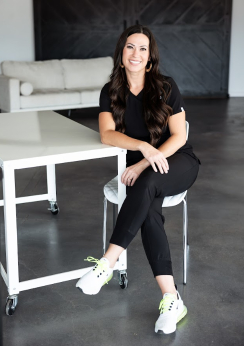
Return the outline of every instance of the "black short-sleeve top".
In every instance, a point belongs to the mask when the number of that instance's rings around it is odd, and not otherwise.
[[[146,126],[143,116],[143,108],[142,104],[143,94],[143,88],[138,95],[134,95],[130,90],[127,101],[126,108],[124,116],[125,122],[125,134],[130,137],[150,143],[150,134]],[[165,103],[171,107],[173,111],[172,115],[186,110],[185,104],[181,94],[176,83],[173,78],[165,76],[163,77],[171,84],[172,88],[172,92]],[[100,112],[112,112],[111,106],[111,100],[109,96],[109,83],[106,83],[101,90],[99,103],[100,105]],[[140,151],[133,151],[127,150],[127,167],[143,159],[144,157]],[[177,152],[184,152],[198,160],[198,159],[193,152],[191,145],[187,141],[182,147],[177,150]],[[170,137],[170,133],[168,125],[167,125],[157,145],[158,148],[161,145]]]

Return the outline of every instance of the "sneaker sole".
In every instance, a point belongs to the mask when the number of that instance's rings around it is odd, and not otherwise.
[[[183,319],[186,315],[187,314],[187,310],[186,306],[183,306],[183,310],[179,316],[178,316],[177,320],[176,324],[177,323]],[[159,329],[157,332],[156,330],[154,331],[158,334],[170,334],[176,331],[176,329],[173,330],[167,333],[166,333],[162,330]]]
[[[112,273],[109,277],[104,283],[103,286],[111,280],[113,276],[113,271]]]
[[[82,289],[81,287],[77,287],[79,290],[85,294],[90,295],[94,295],[98,294],[101,289],[101,288],[96,292],[92,293],[88,291],[87,292]],[[113,276],[113,271],[112,273],[106,280],[101,287],[103,286],[111,280]]]
[[[187,313],[187,309],[186,306],[183,306],[183,310],[182,313],[178,316],[177,323],[185,317]]]

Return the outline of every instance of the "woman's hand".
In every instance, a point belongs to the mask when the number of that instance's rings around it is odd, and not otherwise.
[[[156,164],[161,174],[166,173],[168,173],[169,167],[167,159],[166,159],[161,151],[153,147],[153,146],[146,142],[144,142],[140,149],[140,150],[145,158],[146,158],[151,165],[155,172],[157,172]]]
[[[142,163],[144,162],[141,161],[137,163],[126,168],[121,177],[121,182],[126,185],[129,186],[133,186],[135,182],[144,169],[148,167],[149,166]]]

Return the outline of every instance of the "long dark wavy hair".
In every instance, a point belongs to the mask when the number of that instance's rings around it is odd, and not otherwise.
[[[148,72],[145,71],[145,80],[143,92],[143,105],[144,119],[149,132],[150,132],[150,144],[155,147],[168,123],[169,116],[172,115],[172,108],[165,103],[170,94],[171,90],[171,85],[159,71],[159,54],[157,44],[153,35],[149,28],[141,25],[135,25],[126,29],[121,35],[118,40],[114,54],[114,66],[110,76],[109,91],[109,95],[111,99],[112,115],[115,122],[117,132],[118,131],[124,133],[126,129],[124,118],[127,100],[129,93],[129,86],[126,75],[125,68],[121,68],[123,51],[128,37],[133,34],[137,33],[141,33],[147,36],[149,40],[149,55],[152,66],[151,70]]]

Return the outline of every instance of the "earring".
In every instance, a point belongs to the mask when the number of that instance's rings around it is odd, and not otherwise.
[[[121,68],[125,68],[123,67],[125,66],[120,63]]]
[[[149,72],[151,70],[152,66],[152,62],[150,62],[150,66],[147,70],[146,68],[146,72]]]

